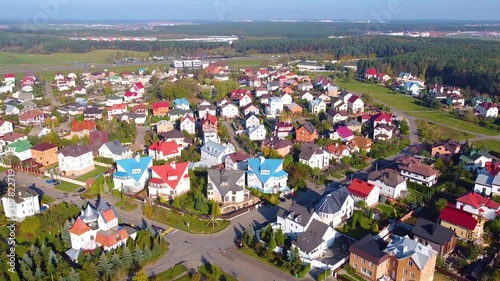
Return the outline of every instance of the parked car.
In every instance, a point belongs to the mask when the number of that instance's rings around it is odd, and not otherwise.
[[[80,188],[80,190],[79,188],[77,192],[80,193],[86,190],[84,189],[86,188]]]
[[[57,181],[52,185],[57,186],[61,184],[61,182],[59,181]]]
[[[46,180],[46,184],[53,185],[55,185],[57,181],[54,179],[48,179],[50,180]]]
[[[282,202],[286,202],[286,198],[285,197],[281,197],[278,199]]]

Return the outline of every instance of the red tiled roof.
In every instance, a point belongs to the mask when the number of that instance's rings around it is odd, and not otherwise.
[[[204,125],[206,122],[209,122],[213,124],[217,124],[217,117],[213,115],[212,115],[209,113],[207,113],[205,120],[203,122]]]
[[[110,107],[108,107],[108,111],[113,110],[121,109],[125,109],[128,107],[126,106],[128,105],[124,104],[120,103],[122,104],[114,104]]]
[[[329,153],[332,154],[336,155],[348,149],[349,148],[345,145],[332,144],[326,147],[326,148]]]
[[[43,112],[37,109],[34,109],[27,111],[19,116],[20,121],[22,119],[26,120],[31,118],[35,118],[39,116],[43,116],[44,115]]]
[[[140,82],[138,82],[134,84],[134,88],[141,89],[145,88],[144,87],[144,85]]]
[[[174,141],[166,141],[168,142],[162,141],[156,141],[156,142],[152,144],[149,148],[150,150],[154,150],[162,152],[162,154],[166,156],[167,155],[177,154],[179,151],[179,145]]]
[[[457,202],[460,202],[465,204],[470,205],[477,209],[481,207],[481,206],[485,206],[495,210],[498,210],[500,207],[500,203],[495,202],[492,200],[488,198],[484,197],[477,193],[473,192],[471,192],[457,199]]]
[[[175,163],[167,164],[159,166],[152,166],[153,173],[159,176],[159,178],[153,177],[150,182],[161,184],[164,183],[168,184],[171,188],[175,190],[177,186],[181,179],[189,177],[189,174],[187,173],[189,162],[184,162],[180,163]]]
[[[392,114],[390,113],[382,112],[372,117],[374,118],[373,120],[377,122],[380,122],[384,120],[387,122],[391,122],[392,118]]]
[[[374,68],[369,68],[368,70],[367,68],[366,74],[371,75],[375,75],[377,74],[377,70]]]
[[[436,170],[432,167],[428,165],[418,163],[414,163],[406,166],[400,166],[400,169],[403,170],[416,174],[421,175],[428,177],[435,175],[439,176],[439,171]]]
[[[442,220],[456,225],[461,226],[470,230],[474,230],[478,222],[477,221],[471,214],[461,210],[455,208],[450,206],[448,206],[443,209],[439,217]]]
[[[358,179],[354,179],[352,183],[349,185],[348,189],[350,193],[356,196],[364,198],[368,197],[369,195],[372,191],[375,186],[374,185]]]
[[[500,171],[500,162],[494,162],[490,161],[485,164],[485,168],[488,173],[493,176],[496,176]]]
[[[161,108],[168,108],[169,106],[169,102],[167,101],[161,101],[159,102],[154,102],[152,106],[153,110]]]
[[[86,224],[84,222],[79,216],[70,230],[69,228],[69,232],[79,236],[85,233],[90,230],[92,229]]]
[[[114,209],[109,209],[105,211],[102,213],[103,219],[104,217],[105,222],[109,222],[114,219],[116,219],[116,215],[114,211],[112,210]]]
[[[96,122],[91,120],[86,120],[79,122],[75,120],[73,120],[72,125],[72,132],[79,132],[87,130],[91,131],[96,129]]]

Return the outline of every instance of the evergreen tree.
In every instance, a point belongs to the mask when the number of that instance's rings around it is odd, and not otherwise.
[[[281,228],[279,228],[275,234],[275,238],[277,245],[281,245],[280,246],[284,245],[285,240],[285,236]]]
[[[214,279],[218,281],[219,281],[222,275],[222,271],[221,270],[217,265],[213,264],[211,264],[211,274]]]
[[[144,268],[143,268],[136,272],[136,273],[132,279],[134,281],[148,281],[149,279],[149,278]]]
[[[103,276],[109,276],[111,272],[111,265],[105,253],[104,252],[100,255],[99,260],[97,267],[100,275]]]

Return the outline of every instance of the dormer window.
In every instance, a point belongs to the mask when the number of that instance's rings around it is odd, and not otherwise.
[[[171,176],[169,176],[168,178],[169,182],[171,180],[177,180],[178,177],[175,175]]]
[[[270,171],[269,173],[269,170],[261,170],[261,174],[265,175],[269,175]]]
[[[132,174],[137,174],[141,173],[141,169],[133,169],[132,172]]]

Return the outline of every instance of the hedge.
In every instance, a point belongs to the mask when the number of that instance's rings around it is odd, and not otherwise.
[[[307,264],[304,268],[297,273],[299,279],[305,278],[304,277],[311,269],[311,264]]]

